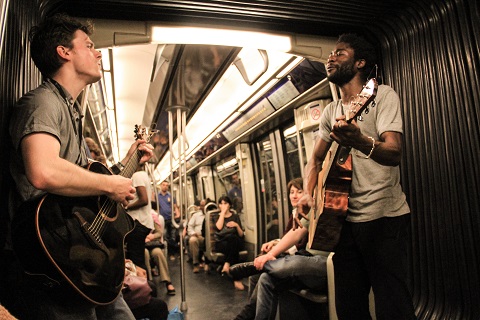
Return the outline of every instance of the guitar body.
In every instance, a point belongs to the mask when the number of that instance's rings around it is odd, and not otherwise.
[[[12,229],[15,251],[25,253],[18,255],[27,273],[34,277],[38,278],[41,285],[68,291],[72,289],[90,302],[101,305],[110,303],[119,295],[123,284],[125,268],[124,238],[133,228],[134,224],[132,219],[122,207],[106,197],[68,197],[48,194],[36,201],[31,201],[22,205],[12,224]],[[111,174],[108,168],[95,161],[87,167],[91,171],[103,174]]]
[[[341,163],[337,162],[338,152],[337,152],[325,183],[324,185],[318,184],[314,194],[315,206],[312,212],[315,215],[310,223],[309,238],[308,246],[312,249],[326,251],[334,251],[335,247],[338,242],[343,224],[347,215],[349,194],[352,178],[352,168],[351,155],[348,156],[345,162]],[[319,182],[323,179],[325,172],[319,172]]]

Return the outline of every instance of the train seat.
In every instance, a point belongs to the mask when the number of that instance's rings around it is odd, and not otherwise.
[[[321,293],[313,292],[308,289],[295,289],[289,290],[288,294],[279,297],[279,302],[277,310],[276,320],[290,319],[293,315],[288,312],[294,312],[295,317],[299,316],[300,310],[292,307],[295,302],[292,300],[292,294],[301,300],[308,301],[314,307],[308,308],[309,310],[315,312],[313,318],[336,320],[338,319],[335,306],[335,289],[333,257],[334,253],[332,251],[327,258],[327,282],[328,288],[326,293]],[[373,292],[371,290],[369,297],[369,303],[370,313],[372,317],[372,320],[376,320],[374,300]],[[300,302],[300,308],[306,306],[306,304]],[[299,318],[309,318],[308,311],[305,317],[300,316]],[[324,317],[318,317],[319,314],[324,314]],[[327,310],[321,307],[326,306]],[[320,307],[315,310],[315,306]]]
[[[214,209],[206,211],[205,216],[205,250],[204,254],[206,258],[212,262],[219,264],[225,262],[225,254],[215,251],[215,229],[214,225],[218,218],[220,211],[219,209]],[[239,253],[241,261],[245,261],[248,257],[248,250],[243,250]]]

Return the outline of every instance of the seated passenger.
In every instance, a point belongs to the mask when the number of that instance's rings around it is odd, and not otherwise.
[[[237,280],[246,277],[251,276],[249,285],[254,286],[248,302],[235,318],[235,320],[251,320],[255,319],[256,306],[257,302],[257,285],[260,274],[261,271],[256,270],[252,261],[231,266],[230,271],[232,278]],[[303,194],[302,187],[303,189],[303,182],[302,178],[295,178],[288,183],[287,188],[289,191],[289,196],[290,202],[293,208],[297,207],[297,203]],[[308,234],[306,234],[300,241],[280,255],[292,255],[299,251],[304,251],[308,240]],[[274,239],[262,245],[261,252],[264,254],[270,251],[275,245],[279,243],[281,239]],[[292,228],[293,224],[294,215],[291,214],[284,233],[285,235]],[[272,317],[275,318],[275,312],[272,311]]]
[[[199,206],[198,205],[199,210],[194,213],[188,222],[187,231],[189,250],[192,256],[193,262],[193,272],[198,274],[200,266],[201,259],[201,251],[205,246],[205,239],[202,233],[202,228],[205,216],[204,213],[204,208],[207,200],[201,200]],[[207,269],[204,271],[208,271],[208,266]]]
[[[218,200],[220,212],[219,217],[215,224],[215,230],[217,231],[215,234],[215,250],[224,254],[225,256],[225,262],[222,269],[222,275],[228,274],[229,276],[230,266],[239,262],[239,253],[244,247],[244,231],[242,227],[240,217],[229,210],[232,204],[231,199],[227,196],[223,196]],[[238,280],[234,280],[234,285],[237,290],[245,290],[242,282]]]
[[[168,306],[164,301],[156,297],[156,287],[154,283],[147,280],[146,272],[143,268],[136,266],[132,261],[127,259],[125,262],[125,278],[124,287],[122,291],[126,302],[136,319],[165,320],[168,318]]]
[[[274,245],[270,242],[262,246],[262,251],[268,252],[256,258],[254,262],[255,269],[263,271],[257,283],[256,319],[269,319],[270,315],[275,308],[278,295],[282,290],[297,289],[303,289],[307,288],[316,291],[325,292],[327,289],[327,279],[326,262],[329,253],[307,249],[303,255],[295,254],[276,259],[277,257],[308,236],[308,220],[302,218],[300,227],[289,230],[279,242]],[[290,199],[294,210],[292,217],[294,220],[297,214],[295,207],[303,194],[301,181],[297,186],[289,183]]]
[[[168,263],[161,247],[154,247],[149,249],[150,255],[153,259],[159,272],[160,280],[165,283],[168,295],[175,295],[175,289],[171,282],[171,278],[169,272]],[[152,209],[151,212],[152,218],[154,222],[154,229],[151,233],[146,236],[145,242],[147,243],[154,240],[160,240],[163,244],[164,218]]]

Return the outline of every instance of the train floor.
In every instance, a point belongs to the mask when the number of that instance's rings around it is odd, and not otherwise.
[[[185,299],[183,304],[187,308],[183,312],[185,316],[185,320],[204,320],[208,319],[223,320],[233,320],[247,302],[248,292],[247,281],[244,281],[245,291],[239,291],[234,288],[233,282],[229,277],[223,276],[215,270],[216,266],[212,264],[211,270],[207,274],[202,270],[198,273],[193,273],[193,265],[189,262],[185,262],[184,266],[185,282]],[[169,311],[176,307],[182,309],[182,301],[180,256],[177,256],[174,261],[169,260],[169,266],[172,283],[175,287],[177,294],[173,296],[167,295],[165,284],[160,282],[158,277],[153,277],[157,287],[158,297],[164,300],[168,305]],[[188,260],[186,254],[183,259]]]

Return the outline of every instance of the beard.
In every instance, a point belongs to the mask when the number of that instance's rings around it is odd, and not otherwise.
[[[342,86],[350,81],[355,75],[354,64],[352,63],[348,63],[350,64],[343,64],[339,66],[340,67],[335,70],[335,72],[327,76],[327,79],[331,82],[339,86]]]

